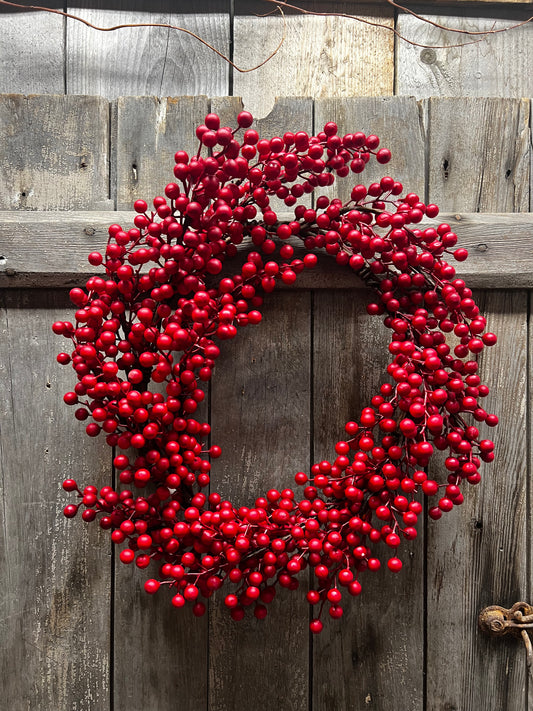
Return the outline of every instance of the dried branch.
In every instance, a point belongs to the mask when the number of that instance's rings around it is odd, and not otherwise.
[[[0,5],[8,6],[20,9],[47,12],[77,21],[95,30],[105,32],[110,32],[127,28],[161,28],[179,31],[191,36],[212,51],[240,73],[248,73],[256,70],[263,66],[277,54],[285,40],[286,36],[286,20],[282,10],[279,6],[274,12],[278,11],[283,19],[283,35],[278,45],[268,57],[256,66],[250,68],[244,69],[235,64],[230,58],[225,55],[204,39],[190,30],[182,27],[165,23],[126,23],[108,27],[103,27],[95,25],[85,19],[71,13],[56,9],[39,6],[15,3],[8,0],[0,0]]]
[[[398,3],[393,0],[385,0],[388,4],[426,23],[434,26],[445,31],[470,35],[487,35],[500,33],[515,29],[527,24],[533,21],[533,16],[526,19],[521,22],[503,28],[480,31],[468,30],[446,26],[433,21]]]
[[[385,0],[388,4],[405,12],[428,24],[432,25],[442,30],[472,36],[478,35],[479,39],[453,44],[439,45],[422,43],[411,40],[400,33],[395,27],[371,20],[361,16],[340,12],[323,12],[310,10],[282,0],[262,0],[270,4],[275,4],[279,9],[284,8],[292,10],[304,15],[323,17],[338,17],[348,19],[371,26],[382,28],[391,32],[399,39],[413,46],[422,48],[443,49],[459,47],[475,44],[484,41],[488,35],[506,32],[532,22],[533,16],[517,24],[504,28],[476,31],[450,27],[442,25],[416,13],[408,8],[397,3],[393,0]]]
[[[39,6],[16,3],[9,0],[0,0],[0,4],[18,9],[40,11],[54,14],[80,22],[97,31],[108,32],[126,28],[161,28],[179,31],[189,35],[205,46],[225,61],[239,73],[248,73],[256,70],[263,66],[278,53],[286,38],[287,22],[282,8],[294,11],[304,15],[323,17],[337,17],[351,20],[367,25],[384,29],[391,32],[399,39],[413,46],[424,48],[442,49],[460,47],[478,43],[483,41],[490,35],[509,31],[527,24],[533,21],[533,16],[511,26],[480,31],[470,30],[443,25],[419,14],[407,7],[398,3],[394,0],[385,0],[387,4],[441,30],[469,36],[477,36],[477,39],[459,43],[442,45],[426,44],[409,39],[400,33],[395,27],[357,15],[340,12],[321,12],[307,9],[283,0],[262,0],[277,7],[273,10],[257,17],[264,17],[279,12],[283,19],[283,35],[278,45],[268,57],[260,63],[253,67],[245,69],[238,66],[229,58],[204,39],[190,30],[182,27],[165,23],[126,23],[108,27],[100,27],[74,14],[56,9]]]

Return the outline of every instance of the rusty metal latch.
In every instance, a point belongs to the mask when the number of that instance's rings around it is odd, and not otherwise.
[[[533,606],[524,602],[517,602],[509,609],[496,605],[490,606],[481,611],[478,619],[480,628],[485,632],[493,636],[502,636],[507,634],[511,634],[517,637],[521,637],[526,647],[526,653],[527,665],[529,673],[533,675],[533,645],[527,630],[533,629]]]

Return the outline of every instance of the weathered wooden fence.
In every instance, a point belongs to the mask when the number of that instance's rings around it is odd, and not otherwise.
[[[240,96],[254,116],[267,116],[278,96],[343,97],[398,94],[423,98],[432,96],[525,97],[533,96],[533,26],[527,25],[506,33],[501,31],[531,16],[531,0],[437,0],[406,3],[434,25],[393,7],[382,0],[307,0],[299,5],[312,12],[336,12],[358,15],[364,22],[338,17],[305,16],[286,7],[283,20],[279,15],[261,16],[276,7],[261,0],[111,0],[78,0],[64,5],[69,12],[100,27],[139,22],[169,23],[196,33],[245,70],[262,63],[286,36],[277,56],[256,71],[244,73],[233,69],[221,58],[187,34],[162,28],[128,28],[104,34],[72,19],[44,13],[18,12],[0,5],[0,21],[3,31],[0,46],[0,92],[100,95],[110,99],[132,95],[175,96],[179,95]],[[479,35],[464,36],[444,31],[438,24],[472,32],[491,31],[483,40]],[[48,5],[63,8],[63,4],[52,1]],[[414,43],[399,41],[399,35]]]
[[[533,95],[533,25],[458,48],[451,45],[465,40],[382,2],[306,0],[307,10],[354,13],[385,28],[336,17],[305,16],[285,8],[285,18],[256,16],[272,8],[258,0],[155,0],[78,0],[75,6],[49,2],[103,27],[131,21],[178,24],[201,36],[245,69],[260,63],[287,36],[277,56],[255,72],[240,73],[188,35],[161,28],[135,28],[104,34],[57,15],[0,9],[0,91],[17,95],[0,96],[0,577],[0,707],[16,711],[168,711],[308,711],[377,709],[391,711],[518,711],[533,707],[533,683],[528,680],[523,649],[516,640],[484,638],[477,630],[477,615],[485,605],[531,599],[531,363],[530,308],[533,268],[530,100]],[[279,597],[266,621],[231,622],[216,595],[202,620],[172,609],[162,593],[151,598],[142,591],[143,574],[117,563],[107,534],[60,514],[69,499],[59,485],[65,476],[103,485],[112,478],[111,457],[102,442],[88,439],[61,397],[74,383],[70,369],[58,366],[54,357],[65,345],[49,329],[54,320],[73,317],[66,291],[91,272],[85,254],[104,245],[110,222],[131,223],[133,200],[154,197],[171,178],[173,151],[194,146],[194,128],[211,109],[230,123],[241,103],[230,95],[240,95],[267,137],[297,126],[311,132],[333,118],[342,130],[376,132],[394,153],[387,170],[411,189],[439,204],[472,255],[459,269],[475,287],[499,345],[484,357],[483,368],[493,387],[489,406],[500,414],[496,463],[486,468],[482,484],[467,491],[464,504],[437,523],[427,520],[405,555],[402,574],[366,574],[363,595],[350,603],[341,623],[329,622],[321,636],[310,638],[304,592]],[[325,259],[317,272],[269,298],[262,326],[239,335],[218,363],[206,409],[224,453],[213,472],[213,488],[243,504],[267,487],[289,485],[295,472],[330,454],[345,421],[357,415],[385,374],[387,333],[365,314],[366,293],[358,282]],[[412,2],[412,7],[434,22],[474,31],[503,29],[531,15],[531,2]],[[393,27],[403,36],[429,48],[394,39]],[[382,172],[369,169],[365,183]]]
[[[226,124],[241,108],[238,98],[122,98],[0,96],[1,165],[0,180],[0,326],[0,409],[3,524],[0,528],[2,691],[8,709],[181,709],[200,710],[281,709],[514,710],[526,708],[528,691],[524,653],[517,641],[485,639],[477,630],[477,614],[485,605],[530,599],[530,511],[529,290],[533,285],[531,221],[530,209],[530,101],[515,99],[432,99],[419,102],[407,97],[344,99],[282,99],[257,126],[263,135],[275,135],[291,126],[316,131],[329,119],[337,120],[341,131],[375,131],[394,154],[387,170],[411,189],[439,204],[460,234],[464,232],[473,256],[461,269],[480,290],[481,305],[501,343],[483,359],[483,369],[492,385],[490,405],[503,419],[496,433],[498,460],[487,469],[482,484],[467,491],[464,505],[437,523],[428,520],[404,556],[404,569],[398,577],[386,572],[365,575],[364,595],[350,604],[341,623],[329,622],[320,637],[310,639],[305,594],[280,595],[266,621],[231,622],[216,595],[202,620],[174,610],[162,593],[152,599],[142,591],[143,574],[117,563],[106,534],[61,516],[67,498],[59,484],[66,475],[103,485],[111,479],[111,458],[102,442],[88,439],[61,400],[74,381],[70,369],[57,366],[54,355],[65,346],[50,331],[52,321],[73,315],[64,288],[81,282],[90,269],[84,255],[103,244],[109,222],[130,223],[133,199],[154,197],[171,177],[173,151],[194,146],[193,129],[209,111],[218,111]],[[330,454],[345,421],[357,415],[384,376],[387,334],[365,314],[366,295],[358,282],[325,261],[315,276],[270,298],[261,327],[245,333],[226,349],[212,384],[209,408],[215,440],[223,445],[223,454],[213,471],[213,487],[234,500],[246,502],[267,487],[289,485],[295,472]],[[368,181],[381,170],[369,169]]]

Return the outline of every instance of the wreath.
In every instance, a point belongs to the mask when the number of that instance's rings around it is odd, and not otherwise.
[[[379,570],[382,558],[393,573],[403,567],[397,552],[403,540],[415,539],[425,496],[434,498],[427,512],[433,520],[463,502],[462,483],[478,484],[480,463],[494,460],[493,441],[481,438],[477,423],[495,426],[498,420],[479,404],[489,391],[478,375],[478,353],[496,342],[469,289],[445,258],[462,261],[468,256],[448,224],[420,225],[424,218],[435,218],[439,211],[387,175],[369,186],[356,184],[347,203],[320,194],[311,209],[299,200],[333,184],[336,178],[361,173],[372,156],[382,165],[391,158],[376,136],[352,133],[340,137],[333,121],[313,138],[303,131],[261,140],[245,110],[237,116],[237,128],[221,127],[219,116],[210,113],[196,130],[199,146],[197,154],[175,153],[174,179],[149,207],[143,199],[135,202],[134,228],[111,225],[105,255],[93,251],[87,259],[103,271],[69,293],[76,310],[75,323],[55,322],[52,330],[72,342],[71,353],[59,353],[58,362],[73,365],[78,383],[63,397],[91,438],[103,433],[115,453],[113,461],[121,487],[79,487],[73,478],[65,479],[63,489],[78,494],[78,502],[66,505],[64,515],[98,523],[122,549],[119,560],[143,569],[154,563],[158,572],[143,585],[149,594],[168,588],[174,607],[191,606],[196,617],[205,614],[205,599],[226,587],[225,604],[234,620],[242,620],[248,607],[262,620],[278,586],[296,591],[299,573],[311,567],[314,583],[306,598],[316,610],[310,631],[320,633],[324,606],[334,619],[343,616],[342,598],[361,594],[361,572]],[[349,421],[330,461],[321,461],[293,478],[303,492],[270,489],[248,505],[238,505],[209,490],[211,460],[222,455],[219,445],[207,445],[211,425],[196,418],[223,342],[234,338],[241,327],[260,324],[263,299],[280,284],[292,285],[302,271],[314,268],[321,250],[360,277],[374,295],[366,310],[391,330],[389,376],[356,421]],[[425,471],[436,450],[445,452],[446,481],[438,483]],[[295,212],[292,220],[281,220],[270,202],[274,196]],[[223,266],[239,254],[245,255],[234,275]]]

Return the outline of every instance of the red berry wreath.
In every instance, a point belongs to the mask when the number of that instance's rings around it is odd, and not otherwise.
[[[168,587],[175,607],[191,604],[195,616],[206,612],[202,599],[231,584],[224,600],[234,620],[242,619],[248,606],[262,620],[278,585],[295,591],[298,573],[310,566],[315,583],[306,598],[319,608],[310,630],[319,632],[325,602],[333,619],[341,617],[343,590],[354,597],[361,592],[360,572],[379,569],[382,556],[392,572],[403,567],[396,553],[403,539],[415,539],[422,509],[421,495],[439,497],[428,513],[433,520],[462,502],[461,483],[478,484],[480,461],[493,461],[493,442],[480,438],[475,422],[498,423],[478,402],[489,393],[478,375],[477,354],[496,342],[464,282],[443,258],[450,253],[461,262],[468,252],[455,248],[457,238],[448,225],[418,227],[424,217],[436,218],[438,207],[424,204],[389,176],[369,186],[355,185],[347,203],[321,195],[312,209],[298,203],[299,198],[334,183],[335,177],[361,172],[373,154],[380,164],[391,159],[377,137],[356,133],[339,136],[332,121],[314,138],[302,131],[260,140],[248,112],[240,113],[237,130],[221,126],[218,116],[210,113],[196,131],[200,147],[193,158],[179,150],[175,155],[174,179],[150,209],[143,199],[135,202],[134,228],[111,225],[105,257],[92,252],[88,262],[105,270],[71,292],[77,325],[57,321],[52,330],[73,342],[73,352],[58,354],[60,364],[72,363],[79,382],[64,397],[91,437],[105,432],[107,445],[116,449],[114,464],[124,489],[80,487],[70,478],[63,483],[64,490],[78,492],[80,502],[65,506],[65,516],[73,518],[81,507],[84,521],[98,520],[116,544],[126,543],[119,560],[145,568],[154,560],[158,575],[144,584],[149,594]],[[391,331],[389,377],[356,422],[346,423],[346,439],[336,443],[334,460],[313,464],[310,477],[299,471],[294,480],[304,490],[299,500],[292,489],[266,491],[248,506],[239,506],[208,490],[212,459],[221,455],[220,447],[205,445],[211,426],[194,418],[224,341],[236,337],[239,327],[260,323],[263,298],[280,282],[289,285],[317,263],[316,250],[324,250],[361,277],[375,294],[367,313],[382,317]],[[447,482],[438,484],[425,470],[435,450],[446,451]],[[225,263],[237,255],[237,245],[244,245],[246,261],[235,276],[219,277]],[[282,223],[269,203],[274,195],[294,210],[294,219]],[[296,257],[293,242],[301,241],[306,256]]]

